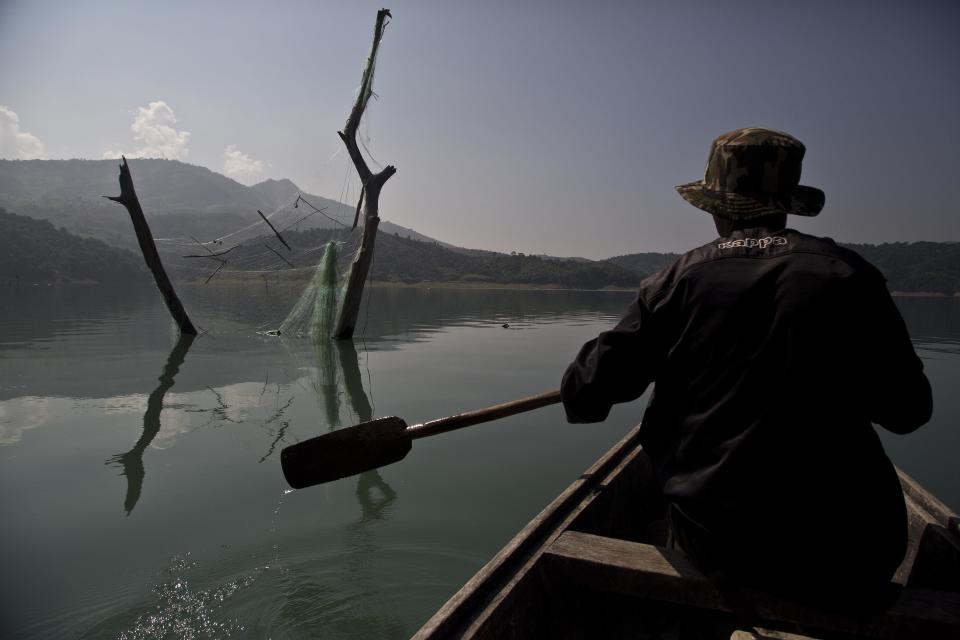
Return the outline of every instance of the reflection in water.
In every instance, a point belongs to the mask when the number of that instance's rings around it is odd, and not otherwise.
[[[362,379],[357,352],[353,340],[341,340],[337,341],[327,341],[336,345],[341,370],[349,404],[361,423],[372,419],[372,406],[363,388]],[[382,478],[376,469],[362,473],[359,477],[355,494],[361,507],[361,518],[357,526],[373,521],[385,519],[389,512],[389,507],[395,502],[397,495],[390,485]],[[354,526],[355,533],[360,533]]]
[[[376,520],[388,519],[389,507],[395,502],[397,495],[390,485],[380,476],[377,470],[372,470],[363,473],[359,476],[356,491],[356,495],[362,510],[359,524],[364,524]]]
[[[317,364],[315,377],[312,378],[320,405],[324,411],[326,424],[332,429],[340,425],[340,384],[339,380],[341,369],[338,365],[336,358],[336,351],[334,345],[337,341],[321,337],[314,342]],[[361,387],[360,394],[364,393]]]
[[[359,365],[359,358],[353,341],[321,339],[314,344],[318,365],[314,382],[320,404],[327,418],[327,425],[332,429],[340,425],[340,402],[342,385],[350,409],[360,423],[371,420],[373,411],[368,396],[363,387],[363,379]],[[356,493],[362,511],[360,524],[383,519],[389,513],[388,508],[396,500],[397,494],[375,469],[359,475]]]
[[[291,396],[283,406],[278,407],[272,416],[263,422],[262,426],[266,428],[274,437],[266,453],[260,458],[259,463],[263,462],[272,455],[279,443],[285,439],[286,432],[290,425],[290,421],[283,418],[285,412],[290,406],[296,396]],[[278,384],[278,397],[280,392]],[[279,425],[276,427],[272,426],[275,424]],[[263,388],[266,389],[266,382]]]
[[[180,334],[170,353],[159,380],[159,384],[148,398],[146,411],[143,417],[143,433],[132,449],[126,453],[115,455],[104,463],[122,466],[122,473],[127,479],[127,489],[124,506],[127,516],[131,513],[141,495],[145,471],[142,457],[144,452],[159,432],[161,427],[160,417],[165,395],[174,385],[174,377],[179,371],[196,336],[186,334]]]
[[[335,343],[339,357],[339,361],[350,406],[360,422],[365,422],[372,419],[372,407],[367,395],[364,391],[358,357],[353,340],[340,340],[336,341],[328,341]]]
[[[280,613],[286,624],[301,630],[310,629],[330,637],[403,637],[410,632],[386,603],[392,595],[389,558],[372,524],[389,521],[392,505],[397,501],[397,493],[376,469],[358,475],[355,493],[361,516],[344,526],[344,549],[334,552],[321,546],[314,550],[317,564],[306,570],[300,565],[288,566],[282,577],[283,605]],[[305,367],[316,395],[324,426],[332,431],[341,425],[341,409],[346,408],[350,415],[344,420],[348,423],[371,421],[373,409],[364,384],[354,341],[322,339],[312,344],[317,365]],[[284,343],[296,360],[296,347],[305,348],[304,343]]]
[[[0,352],[10,373],[0,377],[0,402],[24,396],[86,398],[140,394],[139,378],[144,366],[151,367],[157,350],[169,351],[169,314],[156,296],[124,292],[124,301],[95,287],[62,287],[47,291],[23,291],[12,299],[0,288]],[[512,329],[555,324],[573,326],[608,321],[612,324],[621,317],[632,297],[630,292],[472,290],[437,290],[373,287],[378,313],[370,313],[362,344],[357,337],[357,347],[382,352],[429,340],[435,335],[465,327],[489,329],[509,335],[500,325],[507,322]],[[286,363],[274,339],[264,340],[250,329],[276,324],[276,309],[290,309],[301,289],[270,286],[270,299],[264,297],[262,288],[215,286],[216,278],[209,286],[184,287],[183,300],[216,335],[205,352],[178,381],[179,391],[191,392],[263,381],[264,368]],[[293,340],[306,366],[318,366],[305,341]],[[960,299],[955,301],[958,310],[949,319],[960,319]],[[51,347],[38,357],[37,347]],[[15,309],[17,313],[3,314],[5,309]]]
[[[510,451],[500,452],[495,435],[433,441],[434,452],[372,474],[288,495],[280,516],[274,515],[281,483],[277,453],[256,465],[288,420],[289,427],[275,448],[328,431],[310,379],[319,363],[310,341],[290,341],[291,355],[276,340],[257,336],[255,330],[294,303],[300,288],[274,286],[272,275],[266,300],[263,286],[184,286],[184,301],[217,336],[195,342],[163,401],[162,427],[150,444],[150,493],[136,519],[116,509],[119,468],[88,464],[131,449],[170,348],[169,315],[158,296],[85,287],[0,292],[0,415],[0,432],[10,436],[0,447],[0,539],[6,588],[0,608],[0,637],[149,637],[137,622],[162,624],[172,607],[182,607],[184,625],[205,638],[202,619],[246,626],[231,638],[406,638],[515,531],[611,444],[636,416],[632,407],[596,430],[557,429],[558,413],[532,414]],[[357,337],[358,365],[336,351],[351,343],[329,343],[340,378],[340,425],[403,408],[412,415],[438,415],[472,404],[479,395],[496,402],[515,388],[548,389],[579,343],[619,320],[633,293],[422,290],[377,288],[364,343]],[[960,299],[896,299],[924,359],[935,392],[935,420],[908,439],[892,435],[883,442],[892,459],[949,505],[960,506],[956,458],[960,400]],[[204,424],[211,417],[188,409],[224,410],[228,417],[247,424],[213,423],[206,434],[187,438],[163,456],[184,463],[162,484],[156,446],[171,445],[179,434]],[[155,576],[171,555],[193,550],[199,566]],[[550,454],[537,460],[537,477],[529,477],[526,466],[545,433],[554,440]],[[193,599],[152,595],[151,587],[186,582]],[[221,588],[246,579],[268,560],[271,568],[256,574],[256,581],[220,603]],[[212,458],[229,475],[211,480],[209,465],[191,463]],[[457,478],[457,491],[436,487],[440,477]],[[451,464],[451,454],[470,446],[475,454]],[[490,461],[503,454],[501,471],[490,475]],[[501,329],[503,323],[531,329],[522,333]],[[37,474],[56,459],[57,474]],[[416,381],[402,374],[416,366]],[[294,370],[295,354],[307,369]],[[114,429],[126,412],[126,429]],[[374,387],[368,381],[367,349]]]
[[[360,423],[372,420],[372,406],[364,389],[357,351],[353,340],[340,340],[320,339],[313,344],[318,364],[311,379],[328,426],[332,430],[340,425],[341,396],[345,395],[350,409]],[[391,504],[396,500],[397,494],[377,471],[373,469],[358,476],[356,495],[362,511],[360,523],[384,519]],[[275,446],[276,440],[271,447],[271,452]]]
[[[210,414],[209,420],[200,427],[202,428],[220,422],[226,422],[237,423],[238,421],[229,417],[230,406],[224,401],[223,396],[212,387],[208,386],[205,388],[213,394],[217,401],[217,406],[207,409],[187,409],[186,412],[191,413],[206,413]]]
[[[397,498],[397,493],[382,477],[377,470],[371,470],[358,475],[355,495],[362,510],[359,519],[347,525],[345,530],[347,551],[345,563],[355,589],[366,596],[355,604],[350,616],[363,622],[357,625],[369,631],[376,630],[380,636],[404,636],[400,622],[377,607],[371,607],[368,603],[380,600],[379,594],[384,587],[371,577],[376,574],[371,568],[378,560],[380,549],[370,525],[375,522],[389,520],[391,507]],[[352,340],[326,341],[335,345],[348,404],[359,422],[366,422],[372,419],[373,409],[363,386],[357,351]]]

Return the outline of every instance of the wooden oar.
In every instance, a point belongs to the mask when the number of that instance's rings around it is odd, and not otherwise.
[[[427,437],[480,423],[487,422],[554,404],[560,401],[560,392],[556,390],[497,405],[409,426],[401,418],[394,416],[377,419],[328,433],[284,448],[281,454],[281,463],[284,475],[291,488],[301,488],[357,474],[399,461],[405,457],[412,447],[412,440]]]

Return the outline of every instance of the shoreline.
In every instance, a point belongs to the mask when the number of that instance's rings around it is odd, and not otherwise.
[[[524,291],[570,291],[623,293],[637,291],[637,287],[625,287],[611,286],[600,288],[572,288],[557,284],[467,282],[451,281],[426,281],[411,283],[384,281],[368,282],[368,287],[383,288],[414,289],[499,290]],[[18,286],[8,282],[0,281],[0,289],[31,289],[37,287],[81,286],[85,287],[106,286],[126,288],[148,285],[153,286],[151,282],[139,283],[61,282],[37,283],[21,282]],[[252,276],[245,277],[231,277],[213,281],[206,285],[201,281],[183,280],[174,282],[175,286],[189,288],[202,287],[211,285],[225,287],[254,285],[263,286],[264,282],[263,278]],[[960,298],[960,291],[952,294],[933,292],[890,291],[893,298]],[[268,280],[269,285],[284,287],[303,287],[310,278],[283,279],[277,278]]]
[[[638,287],[623,287],[611,286],[600,288],[572,288],[557,284],[465,282],[455,281],[425,281],[410,283],[387,281],[369,281],[366,286],[380,288],[425,289],[493,290],[544,291],[626,292],[636,292]],[[897,297],[941,298],[960,298],[960,291],[950,294],[934,292],[926,292],[892,291],[890,296]],[[224,279],[219,282],[221,286],[257,284],[262,285],[264,281],[260,278],[248,277]],[[276,286],[303,286],[309,278],[298,279],[272,280],[270,284]],[[182,281],[174,283],[178,286],[208,286],[199,281]]]
[[[951,294],[932,292],[914,292],[892,291],[890,296],[897,297],[912,297],[935,298],[960,298],[960,292],[956,292]]]
[[[635,292],[637,287],[621,287],[611,286],[600,288],[572,288],[557,284],[507,283],[466,282],[452,281],[425,281],[413,283],[408,283],[388,281],[373,281],[367,283],[365,287],[404,289],[448,289],[471,290],[504,290],[527,291],[583,291],[606,292]],[[259,277],[240,277],[224,278],[219,281],[219,286],[228,286],[249,285],[264,286],[264,280]],[[269,286],[292,287],[302,287],[308,282],[310,278],[284,279],[271,279],[267,281]],[[202,281],[174,281],[175,287],[186,287],[209,286],[218,281],[213,281],[208,285],[204,285]]]

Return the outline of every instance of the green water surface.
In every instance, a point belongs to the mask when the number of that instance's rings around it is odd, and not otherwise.
[[[165,309],[154,291],[120,291],[103,287],[32,287],[0,293],[0,638],[403,638],[409,636],[520,528],[642,417],[644,400],[617,408],[602,425],[567,425],[558,406],[416,442],[406,460],[375,472],[300,491],[289,491],[280,472],[279,453],[283,446],[374,417],[397,415],[413,423],[552,389],[581,343],[614,323],[630,302],[631,293],[373,288],[360,319],[361,337],[347,343],[279,339],[256,333],[277,326],[300,293],[291,287],[191,286],[181,292],[196,324],[209,331],[194,341],[176,341]],[[953,507],[960,505],[960,485],[951,464],[960,451],[960,302],[956,299],[900,299],[900,305],[935,389],[935,420],[911,437],[884,437],[893,459]]]

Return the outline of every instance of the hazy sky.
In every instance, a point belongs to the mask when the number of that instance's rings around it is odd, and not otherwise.
[[[711,219],[681,200],[672,187],[702,177],[710,140],[724,132],[744,126],[766,126],[790,132],[808,145],[803,182],[826,190],[827,204],[820,218],[791,220],[798,229],[847,241],[960,240],[960,2],[777,2],[448,2],[392,2],[393,19],[384,37],[374,88],[380,98],[369,110],[370,149],[378,162],[399,168],[381,195],[381,216],[450,243],[497,250],[602,257],[640,251],[683,251],[713,238]],[[3,157],[96,158],[116,152],[170,157],[209,167],[247,184],[286,176],[311,193],[337,198],[343,194],[348,161],[337,138],[357,89],[379,3],[351,2],[0,1],[0,153]]]

